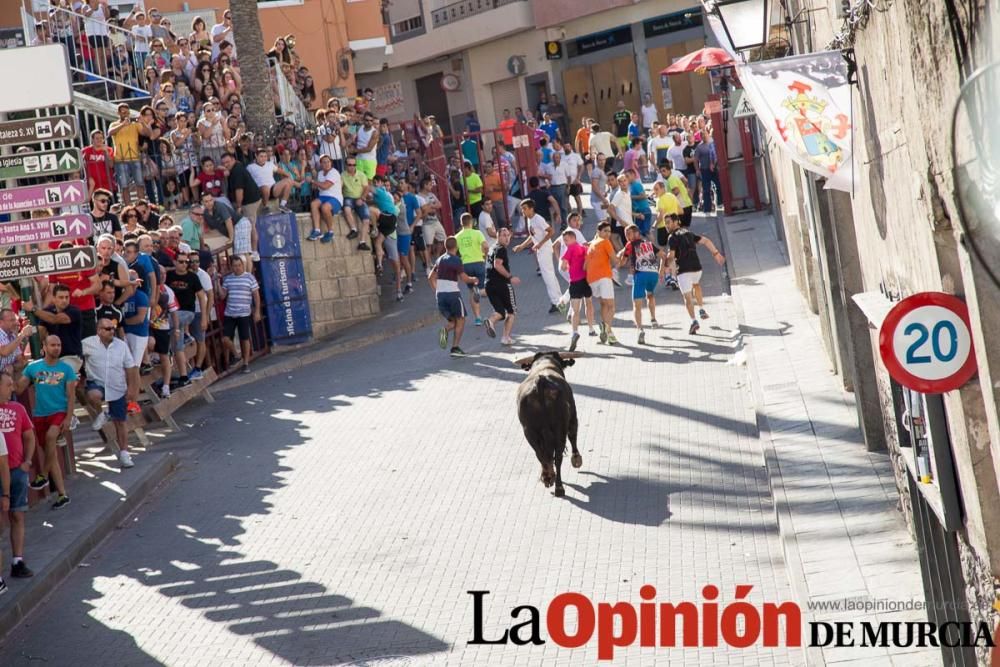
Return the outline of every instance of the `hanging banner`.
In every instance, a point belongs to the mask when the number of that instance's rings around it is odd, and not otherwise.
[[[374,95],[374,99],[371,105],[370,110],[378,117],[383,117],[404,112],[404,102],[402,86],[400,81],[395,81],[390,83],[378,86],[373,89]]]
[[[786,150],[789,157],[804,168],[827,178],[826,188],[851,192],[853,183],[852,146],[851,88],[847,79],[847,66],[839,50],[738,65],[736,69],[745,93],[764,128],[775,142]]]

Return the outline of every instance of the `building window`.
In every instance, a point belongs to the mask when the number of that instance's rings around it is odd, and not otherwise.
[[[423,16],[417,16],[395,23],[392,27],[394,36],[397,36],[422,29],[424,26]]]
[[[258,7],[267,8],[282,7],[303,5],[305,0],[257,0]]]

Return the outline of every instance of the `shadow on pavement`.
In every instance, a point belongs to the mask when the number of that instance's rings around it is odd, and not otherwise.
[[[654,527],[658,526],[671,517],[670,495],[687,490],[669,484],[636,477],[612,477],[593,472],[581,471],[579,475],[593,478],[589,485],[576,484],[568,482],[563,483],[586,497],[586,501],[572,496],[566,496],[566,500],[580,508],[613,522]]]

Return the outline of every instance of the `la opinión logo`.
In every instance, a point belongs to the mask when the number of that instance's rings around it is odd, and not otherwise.
[[[473,635],[468,645],[541,645],[549,641],[571,650],[596,642],[598,660],[613,661],[617,649],[638,645],[646,648],[759,647],[801,647],[803,643],[803,624],[800,606],[793,601],[753,603],[748,600],[753,585],[736,585],[732,599],[720,601],[720,589],[711,583],[702,587],[702,601],[658,602],[656,587],[646,584],[639,589],[639,601],[595,602],[580,592],[564,592],[554,596],[543,611],[530,604],[516,606],[508,612],[514,623],[497,635],[487,636],[484,628],[488,590],[469,590],[473,607]],[[831,622],[809,621],[809,646],[820,647],[886,647],[995,646],[995,640],[987,623],[953,622],[939,624],[913,621],[874,622],[860,620]]]

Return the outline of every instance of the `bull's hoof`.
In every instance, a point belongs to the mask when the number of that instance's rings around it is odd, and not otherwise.
[[[548,488],[552,486],[554,482],[554,476],[544,473],[541,476],[541,480],[544,486]]]
[[[578,454],[573,454],[571,458],[572,467],[576,468],[580,468],[583,462],[582,455]]]
[[[565,491],[564,487],[560,485],[556,487],[554,491],[554,495],[557,497],[564,497],[565,495]]]

